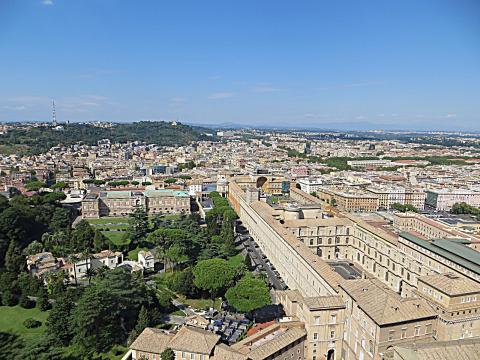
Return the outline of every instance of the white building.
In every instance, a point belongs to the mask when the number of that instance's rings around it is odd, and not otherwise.
[[[150,251],[146,251],[142,250],[138,252],[138,262],[144,269],[149,270],[153,270],[155,261],[154,256]]]
[[[302,191],[307,192],[305,193],[310,194],[319,190],[323,184],[323,180],[316,178],[302,178],[297,180],[297,184],[299,184]]]
[[[480,192],[478,192],[466,189],[437,189],[433,190],[427,190],[426,204],[432,207],[436,210],[445,211],[450,210],[452,206],[456,203],[464,202],[472,206],[476,207],[480,206]]]

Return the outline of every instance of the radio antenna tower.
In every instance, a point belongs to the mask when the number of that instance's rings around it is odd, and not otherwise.
[[[54,127],[57,126],[56,114],[55,103],[53,99],[52,102],[52,124]]]

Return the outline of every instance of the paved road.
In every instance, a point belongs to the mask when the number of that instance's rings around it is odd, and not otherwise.
[[[251,250],[248,252],[253,264],[260,264],[262,267],[262,271],[266,273],[268,279],[270,284],[277,290],[283,290],[286,288],[284,284],[277,276],[266,262],[266,259],[263,259],[261,255],[262,255],[261,251],[254,246],[254,241],[246,241],[245,246]]]
[[[173,299],[172,302],[172,304],[182,311],[188,316],[196,315],[194,311],[186,305],[175,299]]]
[[[165,314],[161,316],[160,320],[163,322],[176,325],[183,325],[185,322],[186,317],[182,316]]]

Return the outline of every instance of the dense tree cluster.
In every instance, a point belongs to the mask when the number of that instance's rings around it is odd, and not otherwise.
[[[254,277],[248,272],[235,286],[228,289],[225,296],[229,304],[239,311],[244,312],[250,312],[260,308],[271,303],[271,299],[269,291],[265,283],[264,279]]]
[[[87,124],[63,124],[64,131],[57,131],[50,127],[36,127],[11,129],[7,132],[0,135],[0,146],[3,153],[38,154],[43,153],[56,146],[69,146],[80,142],[89,145],[96,145],[99,140],[105,139],[109,139],[113,142],[123,143],[129,141],[138,141],[162,146],[185,145],[193,141],[208,139],[203,133],[203,129],[189,126],[177,123],[176,125],[166,122],[153,122],[143,121],[143,122],[115,124],[112,128],[98,127]]]
[[[417,208],[411,204],[406,204],[394,203],[391,205],[391,209],[396,210],[400,212],[418,212]]]
[[[10,334],[0,334],[0,347],[13,358],[38,359],[99,359],[116,344],[129,345],[146,327],[160,325],[160,314],[172,311],[171,299],[173,292],[189,298],[227,296],[232,306],[241,311],[250,311],[270,303],[268,288],[264,280],[247,275],[248,267],[236,255],[235,240],[235,221],[237,217],[227,200],[214,191],[210,196],[214,205],[203,223],[198,214],[175,216],[155,216],[150,218],[143,207],[137,206],[128,218],[129,225],[125,235],[131,240],[126,250],[152,249],[163,261],[167,270],[160,278],[165,278],[167,288],[151,288],[147,286],[141,274],[133,274],[121,268],[114,269],[102,268],[87,272],[88,286],[71,286],[64,271],[49,273],[44,282],[25,271],[25,256],[48,250],[56,257],[61,256],[72,262],[88,257],[91,253],[108,248],[110,244],[106,237],[83,219],[72,228],[72,213],[60,206],[57,192],[27,196],[17,195],[9,201],[0,195],[0,304],[7,306],[19,305],[25,308],[36,307],[42,311],[49,311],[45,336],[34,338],[19,338]],[[161,358],[171,359],[171,352],[166,351]],[[58,189],[65,185],[60,183]]]
[[[69,229],[72,213],[68,210],[61,207],[58,202],[62,198],[56,193],[47,193],[43,194],[36,194],[29,197],[20,195],[16,196],[9,201],[4,197],[0,195],[0,269],[4,268],[7,271],[18,273],[25,267],[24,252],[34,241],[40,242],[44,233],[54,233],[61,229]]]
[[[479,221],[480,219],[480,208],[475,207],[463,202],[460,203],[455,203],[452,207],[450,211],[453,214],[467,214],[474,215]]]

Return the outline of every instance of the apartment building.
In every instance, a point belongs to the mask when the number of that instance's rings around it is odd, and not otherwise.
[[[290,183],[282,176],[277,176],[271,175],[265,174],[267,175],[249,175],[239,176],[235,177],[236,183],[244,190],[252,187],[260,189],[264,193],[270,195],[280,195],[288,191]]]
[[[402,205],[409,204],[413,206],[419,210],[423,210],[425,205],[426,193],[422,191],[411,189],[407,189],[403,187],[399,186],[370,186],[365,189],[369,192],[377,196],[379,200],[379,207],[385,209],[390,209],[393,204],[397,203]]]
[[[469,247],[476,249],[480,248],[480,237],[472,232],[466,232],[458,229],[454,221],[452,227],[439,219],[439,221],[432,219],[420,214],[410,213],[396,213],[393,217],[393,225],[398,229],[402,231],[411,232],[427,239],[444,238],[457,239],[457,241],[465,240],[464,243],[468,243]]]
[[[146,328],[135,340],[130,346],[130,350],[124,358],[134,360],[146,359],[151,360],[161,360],[161,353],[168,348],[172,349],[177,360],[298,360],[306,359],[304,355],[306,337],[306,333],[303,323],[290,321],[275,323],[248,337],[231,346],[220,343],[220,336],[210,331],[190,326],[182,326],[177,332],[169,332],[153,328]]]
[[[437,311],[439,320],[437,326],[437,336],[442,339],[447,340],[455,340],[476,337],[480,337],[480,284],[463,276],[452,273],[445,273],[441,274],[421,277],[418,280],[418,287],[415,293],[429,302]]]
[[[348,259],[348,251],[347,247],[352,240],[352,223],[349,219],[343,218],[327,218],[325,219],[305,219],[285,220],[284,226],[290,230],[295,237],[308,247],[311,251],[325,260],[340,259]]]
[[[423,299],[413,298],[401,298],[398,294],[376,279],[362,279],[358,280],[346,281],[340,284],[341,293],[346,305],[344,345],[341,359],[347,360],[352,359],[383,359],[387,348],[407,342],[433,341],[437,323],[436,319],[437,315],[433,308]]]
[[[349,212],[370,212],[377,211],[381,205],[378,196],[369,192],[357,189],[346,187],[339,187],[333,186],[331,187],[320,187],[317,192],[319,198],[330,204],[335,205],[341,210]]]
[[[425,343],[415,343],[398,346],[394,346],[392,360],[420,360],[443,359],[468,360],[476,360],[480,351],[480,339],[464,339],[466,340],[450,341],[441,341]]]
[[[307,340],[307,334],[303,322],[281,322],[275,323],[248,337],[232,345],[229,350],[232,359],[248,359],[263,360],[278,359],[301,360],[305,359],[305,343]],[[222,352],[215,349],[214,360],[228,360],[227,357],[222,356]]]
[[[82,200],[82,218],[98,218],[104,216],[126,216],[132,212],[137,207],[143,207],[150,215],[159,214],[177,214],[179,213],[186,214],[190,213],[190,197],[187,191],[163,189],[159,190],[131,191],[112,191],[102,192],[98,194],[89,194]]]
[[[429,206],[438,211],[446,211],[450,210],[452,206],[456,203],[464,202],[472,206],[480,207],[480,192],[475,191],[466,189],[456,189],[446,188],[448,189],[443,189],[427,190],[426,203]]]
[[[130,346],[131,358],[133,360],[147,359],[152,360],[161,360],[161,354],[165,349],[169,348],[173,350],[175,354],[175,359],[188,360],[208,360],[213,358],[213,350],[219,341],[220,336],[208,331],[192,327],[183,326],[179,331],[174,334],[159,329],[151,328],[146,328],[136,339]]]
[[[297,179],[296,183],[300,186],[301,190],[309,194],[314,193],[312,192],[317,192],[324,184],[322,180],[317,178],[299,178],[301,179]]]
[[[325,359],[332,360],[338,358],[342,350],[342,345],[344,329],[345,305],[341,297],[337,295],[329,296],[305,297],[297,290],[275,291],[275,301],[283,306],[286,316],[297,320],[303,323],[308,334],[305,343],[305,358],[314,360]]]
[[[361,338],[359,328],[357,336],[355,327],[351,327],[352,319],[343,319],[344,335],[343,345],[334,350],[335,358],[381,358],[382,354],[391,351],[394,344],[412,341],[432,341],[434,335],[441,340],[450,338],[447,331],[436,331],[441,311],[424,299],[418,299],[419,278],[451,272],[477,282],[476,268],[480,263],[475,255],[476,251],[458,243],[466,252],[456,247],[447,250],[449,240],[431,240],[410,238],[411,234],[396,232],[390,223],[373,218],[338,212],[338,217],[326,219],[283,218],[279,211],[260,201],[256,189],[243,190],[232,180],[229,185],[228,198],[242,221],[263,252],[267,256],[289,288],[297,291],[302,298],[341,296],[348,312],[349,308],[345,303],[348,299],[352,307],[362,302],[363,287],[368,289],[374,307],[370,309],[363,303],[363,314],[375,325],[374,336]],[[339,259],[354,263],[367,279],[347,280],[338,274],[326,261],[335,261]],[[389,315],[385,317],[385,324],[375,319],[375,308],[377,304],[384,309],[397,307],[402,315],[396,316],[408,324],[407,328],[399,323],[390,323]],[[295,313],[290,309],[293,296],[281,296],[276,296],[290,315]],[[318,355],[327,358],[330,348],[319,348]],[[312,338],[311,328],[306,325],[308,339]],[[306,351],[306,359],[312,359],[314,353]],[[426,248],[433,243],[438,251]],[[322,340],[328,343],[328,338],[322,333]],[[350,316],[353,317],[356,310],[350,309]],[[473,322],[473,328],[480,328],[477,323]],[[454,325],[447,322],[446,329]],[[356,337],[360,340],[347,340]],[[362,284],[358,289],[355,284]],[[414,314],[408,318],[407,313]],[[477,308],[476,303],[470,303]]]

